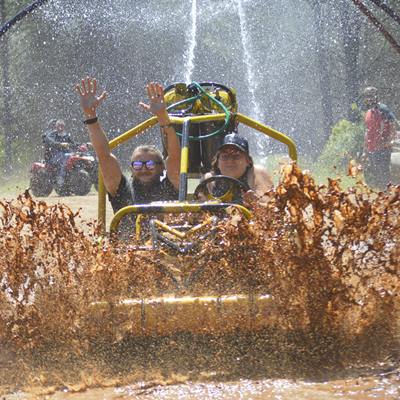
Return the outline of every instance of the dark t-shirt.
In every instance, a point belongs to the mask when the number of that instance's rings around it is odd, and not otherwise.
[[[109,200],[115,213],[122,208],[130,205],[145,204],[157,201],[163,201],[178,200],[178,192],[166,176],[161,178],[150,186],[144,186],[131,178],[129,180],[126,176],[122,175],[120,183],[115,196],[108,194]],[[121,219],[118,229],[118,237],[123,240],[129,240],[130,236],[135,234],[135,218],[133,214],[129,214]],[[145,227],[142,231],[142,235],[146,236],[148,231]]]
[[[144,186],[139,182],[135,181],[131,178],[128,180],[123,174],[115,196],[108,194],[110,202],[115,213],[120,209],[129,205],[140,204],[146,204],[155,201],[161,201],[178,200],[178,192],[167,177],[161,177],[160,180],[149,186]]]

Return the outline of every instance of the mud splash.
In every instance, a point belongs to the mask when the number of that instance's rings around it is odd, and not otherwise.
[[[321,379],[345,377],[347,372],[382,363],[387,368],[398,368],[400,263],[400,187],[390,187],[386,193],[372,193],[360,184],[346,191],[341,190],[338,182],[331,179],[326,187],[318,186],[294,164],[283,167],[281,182],[271,194],[267,204],[254,204],[254,219],[249,223],[234,213],[226,220],[220,222],[216,238],[206,242],[197,255],[168,257],[162,252],[134,251],[131,245],[100,240],[96,225],[87,224],[83,229],[80,215],[61,205],[51,206],[34,200],[26,192],[13,201],[0,201],[0,284],[0,394],[21,389],[46,393],[58,390],[82,391],[87,388],[113,386],[141,381],[197,380],[244,378],[306,378]],[[276,304],[276,328],[249,333],[222,335],[217,333],[201,336],[186,334],[162,337],[134,338],[129,336],[133,320],[115,324],[112,304],[125,297],[147,297],[176,291],[176,287],[164,269],[169,263],[171,267],[181,266],[182,277],[195,273],[189,287],[180,290],[182,294],[270,293]],[[90,302],[104,299],[110,303],[110,317],[94,326],[88,317]]]

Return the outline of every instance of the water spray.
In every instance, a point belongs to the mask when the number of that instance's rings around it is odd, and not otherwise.
[[[251,99],[251,105],[253,109],[255,118],[261,121],[263,120],[259,105],[256,99],[256,90],[254,68],[252,61],[251,62],[252,58],[249,51],[250,47],[249,38],[244,10],[241,0],[237,0],[237,6],[240,25],[240,32],[243,49],[244,57],[244,61],[246,68],[246,76]]]
[[[185,69],[186,70],[185,75],[185,83],[190,83],[192,78],[191,78],[194,68],[194,52],[196,45],[197,20],[197,4],[196,0],[192,0],[191,17],[191,22],[192,22],[189,39],[189,47],[185,57],[187,61]]]
[[[384,11],[390,16],[398,23],[400,24],[400,15],[399,15],[390,7],[384,1],[380,0],[371,0],[373,3]]]
[[[245,14],[241,0],[236,0],[240,26],[240,34],[242,43],[244,58],[244,62],[246,69],[246,76],[249,90],[250,94],[250,103],[252,108],[252,112],[256,120],[260,121],[264,121],[264,116],[260,109],[259,104],[256,99],[256,88],[257,90],[256,80],[254,72],[254,68],[251,55],[249,49],[251,48],[249,38]],[[264,157],[265,152],[262,144],[258,140],[256,143],[260,155]]]
[[[372,13],[364,4],[361,0],[352,0],[352,1],[369,20],[373,25],[377,27],[377,28],[396,51],[400,54],[400,46],[397,42],[395,38],[387,31],[383,25]],[[384,11],[388,12],[386,7],[386,11],[384,8]],[[396,17],[395,20],[397,21]]]
[[[12,18],[5,23],[5,24],[0,27],[0,37],[4,34],[14,25],[19,21],[23,19],[26,16],[31,13],[37,8],[38,8],[47,2],[49,0],[37,0],[27,6],[19,12]]]

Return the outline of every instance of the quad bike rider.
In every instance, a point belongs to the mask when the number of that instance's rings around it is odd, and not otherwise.
[[[89,151],[88,144],[76,144],[69,135],[64,131],[64,124],[62,120],[58,120],[55,125],[55,129],[50,129],[43,135],[44,149],[44,162],[34,162],[31,168],[30,188],[35,196],[48,196],[54,188],[57,194],[64,196],[73,194],[80,195],[84,195],[88,194],[93,183],[97,186],[97,164],[94,157]]]

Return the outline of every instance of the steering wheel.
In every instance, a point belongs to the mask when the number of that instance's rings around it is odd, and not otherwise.
[[[242,192],[246,192],[250,190],[249,185],[235,178],[223,175],[216,175],[208,178],[201,182],[196,188],[193,195],[195,199],[199,199],[199,195],[202,193],[206,196],[208,200],[218,200],[224,202],[232,202],[234,195],[234,189],[238,189]],[[207,185],[213,182],[220,183],[219,190],[222,186],[222,190],[226,190],[219,196],[210,192]]]

